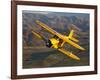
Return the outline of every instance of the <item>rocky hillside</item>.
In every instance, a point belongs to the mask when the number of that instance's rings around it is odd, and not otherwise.
[[[24,47],[23,54],[23,68],[44,67],[49,67],[66,66],[76,66],[89,65],[89,25],[89,14],[75,13],[70,13],[52,12],[47,12],[29,11],[23,11],[23,15],[22,13],[23,19],[22,17],[23,23],[23,43]],[[70,31],[73,29],[75,32],[74,37],[78,39],[79,41],[79,43],[77,43],[86,49],[85,51],[81,51],[70,45],[66,43],[65,47],[66,49],[67,50],[71,52],[79,57],[80,57],[81,61],[79,62],[76,61],[66,56],[60,52],[56,50],[48,49],[48,48],[43,45],[45,45],[44,41],[39,39],[35,36],[33,35],[31,31],[33,30],[39,33],[44,36],[44,37],[48,39],[49,38],[54,36],[48,32],[35,23],[36,20],[38,20],[44,23],[53,29],[60,33],[65,35],[69,35]]]
[[[50,37],[54,36],[52,35],[40,27],[35,22],[35,20],[39,20],[52,28],[57,31],[63,34],[64,34],[68,35],[70,31],[70,30],[74,29],[75,31],[76,36],[77,34],[76,38],[77,37],[81,40],[80,43],[81,44],[88,44],[89,40],[88,42],[89,38],[89,16],[88,14],[70,13],[52,12],[37,12],[27,11],[23,11],[23,15],[22,13],[23,19],[23,38],[24,46],[44,46],[45,43],[41,40],[40,40],[31,33],[32,30],[34,30],[38,32],[47,38]],[[44,44],[41,44],[42,43]]]

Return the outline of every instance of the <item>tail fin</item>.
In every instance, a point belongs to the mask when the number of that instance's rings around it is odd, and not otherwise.
[[[73,31],[72,29],[68,37],[68,38],[76,42],[79,42],[79,40],[78,40],[73,37],[74,33],[74,29]]]

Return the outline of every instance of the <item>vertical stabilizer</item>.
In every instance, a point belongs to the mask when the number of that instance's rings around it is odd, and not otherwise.
[[[72,29],[68,37],[69,39],[75,41],[75,42],[79,42],[79,40],[78,40],[73,37],[74,33],[74,29],[73,31]]]

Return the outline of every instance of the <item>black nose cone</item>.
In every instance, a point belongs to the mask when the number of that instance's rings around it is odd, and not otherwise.
[[[52,45],[51,41],[49,39],[46,44],[46,46],[50,48]]]

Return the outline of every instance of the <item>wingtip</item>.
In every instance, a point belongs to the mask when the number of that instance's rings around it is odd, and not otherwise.
[[[83,49],[83,51],[87,49],[83,48],[81,48],[82,51]]]
[[[70,53],[70,57],[78,61],[80,61],[80,58],[72,53]]]
[[[80,61],[80,58],[77,58],[77,61]]]
[[[37,20],[35,22],[37,23],[41,21]]]

